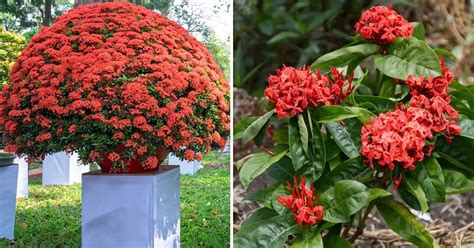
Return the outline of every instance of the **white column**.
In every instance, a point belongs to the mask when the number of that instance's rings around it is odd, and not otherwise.
[[[0,167],[0,238],[14,239],[15,212],[16,208],[16,195],[17,191],[18,169],[18,164],[11,164],[13,165],[4,166]]]
[[[112,247],[116,248],[141,247],[157,248],[166,247],[180,247],[180,180],[179,167],[173,166],[161,165],[159,170],[147,173],[121,174],[87,173],[83,175],[82,194],[82,247],[91,248]]]
[[[198,160],[190,161],[183,160],[171,154],[170,154],[168,158],[168,164],[171,165],[178,165],[180,168],[180,174],[194,175],[199,170],[203,167],[202,166]]]
[[[78,153],[67,154],[66,152],[58,152],[60,153],[48,154],[43,161],[42,181],[43,185],[70,185],[76,183],[81,183],[81,174],[90,171],[89,165],[82,165],[78,160]]]
[[[16,157],[14,161],[15,164],[18,164],[18,175],[17,192],[17,196],[16,194],[17,199],[22,198],[28,198],[28,165],[26,159],[23,157]]]

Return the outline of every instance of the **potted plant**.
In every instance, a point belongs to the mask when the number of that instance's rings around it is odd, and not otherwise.
[[[402,238],[420,247],[437,247],[436,241],[409,208],[427,213],[432,202],[446,202],[447,196],[473,190],[474,180],[473,147],[474,143],[472,101],[474,97],[473,87],[456,82],[443,60],[452,55],[448,50],[431,48],[425,41],[425,32],[422,23],[410,23],[388,6],[373,6],[362,14],[355,27],[357,35],[347,46],[320,57],[308,68],[284,67],[269,77],[265,92],[270,108],[263,116],[246,118],[235,127],[235,137],[246,143],[252,141],[260,145],[264,136],[272,138],[276,145],[272,147],[261,147],[260,151],[247,156],[237,163],[241,184],[247,188],[255,178],[265,172],[275,180],[275,184],[260,191],[247,193],[246,199],[258,202],[262,206],[247,221],[234,236],[234,247],[281,247],[286,244],[296,247],[350,247],[362,233],[370,213],[376,208],[389,227]]]
[[[224,146],[230,129],[229,104],[229,85],[207,49],[178,24],[148,9],[124,2],[84,4],[57,18],[51,27],[43,28],[32,40],[24,50],[13,67],[10,75],[12,84],[6,84],[0,95],[0,130],[5,132],[6,151],[33,157],[44,157],[45,154],[64,151],[77,152],[82,164],[98,163],[103,173],[128,173],[120,176],[94,175],[83,176],[83,246],[101,240],[116,241],[127,237],[130,242],[139,234],[144,219],[153,219],[157,224],[151,228],[149,241],[161,238],[153,234],[161,227],[175,234],[179,227],[179,176],[160,177],[159,173],[165,173],[169,169],[157,170],[169,152],[187,160],[200,160],[204,153]],[[149,211],[156,211],[158,204],[165,204],[158,209],[172,211],[173,215],[165,216]],[[172,195],[168,203],[159,202],[160,194]],[[109,239],[97,234],[96,227],[108,234]],[[140,212],[137,206],[144,207],[144,214],[139,216],[130,213]],[[117,215],[106,215],[117,208],[122,214]],[[115,198],[103,202],[104,195]],[[130,228],[124,234],[120,228]],[[135,199],[152,199],[149,206],[148,201]],[[158,219],[168,217],[168,222]]]

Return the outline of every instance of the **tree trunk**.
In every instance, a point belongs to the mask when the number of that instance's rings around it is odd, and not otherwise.
[[[46,26],[50,26],[51,22],[51,16],[52,0],[45,0],[45,7],[44,16],[43,25]]]

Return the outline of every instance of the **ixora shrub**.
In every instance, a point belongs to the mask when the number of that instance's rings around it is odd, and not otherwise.
[[[23,49],[26,44],[26,40],[23,36],[13,33],[5,31],[0,26],[0,83],[0,87],[9,82],[9,73],[11,68]]]
[[[121,172],[128,165],[138,163],[147,169],[153,169],[158,166],[167,151],[187,160],[201,159],[203,153],[225,145],[230,128],[229,105],[229,86],[207,49],[178,24],[154,12],[133,4],[115,2],[84,5],[70,11],[59,17],[51,27],[42,29],[31,41],[18,59],[11,72],[11,84],[5,86],[0,95],[0,127],[5,133],[7,151],[32,157],[40,157],[47,153],[63,151],[77,151],[82,161],[86,163],[97,162],[109,172]]]
[[[276,145],[272,147],[261,147],[261,151],[246,157],[237,163],[241,182],[245,188],[264,171],[276,181],[275,185],[260,191],[247,194],[246,199],[256,201],[262,206],[244,223],[234,239],[234,247],[281,247],[286,243],[294,247],[349,247],[362,234],[368,214],[376,207],[388,226],[405,239],[420,247],[436,247],[436,242],[409,208],[428,213],[431,202],[445,202],[447,195],[474,190],[474,91],[474,86],[466,86],[454,80],[443,59],[452,55],[449,51],[440,48],[432,49],[424,40],[424,29],[421,23],[409,23],[389,7],[375,6],[364,12],[355,27],[357,35],[349,45],[318,58],[309,68],[284,67],[269,77],[265,95],[273,108],[261,117],[247,117],[235,126],[235,138],[260,145],[265,135],[270,136]]]

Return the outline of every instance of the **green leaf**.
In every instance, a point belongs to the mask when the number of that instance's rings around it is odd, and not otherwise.
[[[271,177],[279,182],[285,182],[293,180],[293,176],[297,174],[293,167],[291,159],[287,156],[285,156],[269,168],[268,167],[267,172]]]
[[[282,214],[286,212],[287,211],[285,207],[278,202],[277,197],[280,195],[290,195],[291,193],[287,187],[283,185],[281,185],[275,189],[272,193],[271,198],[271,205],[272,207],[277,213]]]
[[[237,125],[234,126],[234,140],[236,140],[241,139],[243,134],[244,130],[248,128],[258,117],[250,116],[251,117],[246,117],[240,121]]]
[[[396,103],[388,98],[380,96],[362,95],[355,95],[354,98],[357,104],[361,105],[365,103],[369,103],[373,104],[376,108],[377,109],[382,109],[380,110],[387,109],[393,109]]]
[[[448,57],[454,60],[458,60],[456,56],[450,51],[446,49],[440,48],[435,48],[433,49],[438,56],[438,57],[441,56]]]
[[[273,115],[275,110],[271,110],[258,118],[251,124],[246,128],[242,135],[243,143],[247,143],[251,140],[256,137],[262,128],[267,124],[269,120]]]
[[[242,225],[242,228],[253,223],[269,219],[278,215],[278,213],[271,209],[266,207],[263,207],[254,212]]]
[[[405,185],[406,185],[407,189],[417,200],[422,212],[425,213],[429,210],[429,207],[427,199],[425,194],[420,184],[416,181],[411,178],[407,177],[404,181]]]
[[[350,220],[350,216],[358,211],[363,208],[366,204],[368,196],[365,185],[360,183],[356,181],[346,180],[341,180],[343,181],[336,182],[334,186],[330,188],[323,193],[320,198],[320,204],[325,207],[323,218],[326,221],[336,223],[345,223]]]
[[[379,52],[380,48],[378,45],[372,44],[361,44],[353,46],[344,47],[324,55],[318,58],[310,67],[312,69],[328,70],[332,66],[337,67],[341,67],[347,64],[353,60],[364,58],[376,53]]]
[[[445,139],[438,137],[435,149],[436,153],[440,155],[444,159],[456,167],[467,171],[474,174],[474,153],[471,151],[474,151],[474,140],[467,138],[459,136],[455,136],[451,143],[447,143]]]
[[[254,201],[268,208],[272,208],[272,195],[275,190],[279,187],[285,187],[280,184],[276,184],[265,188],[264,189],[252,192],[247,192],[243,200]]]
[[[337,235],[326,235],[323,240],[324,247],[333,248],[353,248],[353,246],[350,242],[343,238]]]
[[[339,155],[341,151],[338,146],[333,139],[329,138],[326,138],[325,141],[325,149],[326,153],[325,158],[326,161],[330,161],[334,159]]]
[[[398,202],[391,198],[386,197],[379,200],[376,204],[378,210],[384,219],[387,225],[404,239],[416,245],[421,248],[430,247],[435,247],[435,244],[433,238],[429,232],[425,229],[422,223],[418,221],[414,215],[402,204]]]
[[[344,107],[337,105],[329,105],[327,106],[320,106],[311,111],[313,112],[312,113],[315,117],[319,123],[324,123],[333,122],[350,118],[354,117],[358,116],[357,115],[348,109]]]
[[[414,28],[414,31],[413,36],[420,40],[424,40],[425,38],[425,29],[423,24],[419,22],[411,22]]]
[[[357,118],[363,123],[366,124],[370,123],[370,120],[375,117],[377,116],[370,111],[366,109],[357,107],[347,107],[345,108],[349,110],[353,113],[356,114]]]
[[[326,153],[325,140],[322,133],[320,128],[316,120],[308,110],[308,121],[310,129],[311,141],[310,143],[311,147],[310,151],[311,155],[311,161],[313,169],[313,175],[315,176],[314,180],[318,179],[321,175],[324,169],[326,161]]]
[[[392,79],[388,78],[385,80],[384,80],[380,89],[379,96],[386,97],[394,97],[395,95],[395,90],[397,85]]]
[[[469,119],[465,117],[461,116],[458,125],[459,126],[461,127],[461,132],[460,136],[465,137],[470,139],[474,139],[474,120]]]
[[[397,190],[397,192],[403,201],[410,207],[416,210],[421,211],[421,208],[417,198],[407,189],[406,181],[404,180],[399,186]]]
[[[306,156],[303,148],[301,139],[298,126],[298,122],[295,118],[291,118],[288,125],[289,137],[290,156],[295,170],[297,170],[304,166],[307,162],[309,162]]]
[[[374,60],[375,66],[386,75],[396,79],[406,80],[409,75],[413,74],[417,76],[423,76],[427,77],[432,76],[440,76],[441,70],[438,59],[434,51],[424,42],[413,37],[407,38],[398,38],[393,42],[387,46],[387,55],[375,55]]]
[[[384,189],[378,188],[371,188],[367,190],[368,192],[368,197],[367,202],[371,202],[379,198],[380,198],[392,195],[391,194],[391,193]]]
[[[330,122],[332,123],[328,123],[324,124],[326,128],[330,133],[333,138],[333,139],[342,151],[350,158],[354,158],[360,156],[359,152],[352,139],[350,135],[347,131],[344,126],[336,122]]]
[[[336,183],[342,180],[346,180],[350,179],[359,181],[360,179],[365,177],[368,175],[373,174],[373,169],[363,163],[362,162],[360,156],[352,159],[347,160],[338,165],[331,171],[324,176],[319,182],[318,187],[321,190],[325,190],[332,186]]]
[[[444,169],[446,170],[442,171],[444,172],[445,183],[446,189],[446,194],[459,194],[467,192],[474,191],[474,181],[471,180],[467,178],[464,174],[457,171]]]
[[[434,157],[429,157],[431,158],[427,158],[422,162],[418,163],[415,170],[412,174],[415,179],[420,185],[425,193],[427,198],[432,201],[445,202],[446,200],[445,194],[444,179],[443,172],[440,165]]]
[[[297,117],[298,121],[298,125],[299,133],[301,141],[301,145],[306,156],[309,157],[308,149],[309,137],[308,139],[309,134],[308,133],[308,129],[305,122],[304,118],[302,114],[298,114]]]
[[[294,32],[288,31],[285,31],[281,32],[272,37],[271,39],[267,41],[267,44],[272,45],[276,43],[290,39],[296,38],[299,37],[299,34]]]
[[[278,213],[271,209],[266,207],[264,207],[257,210],[242,224],[242,228],[243,228],[251,224],[262,221],[278,216]]]
[[[264,151],[259,152],[254,154],[245,160],[241,166],[239,175],[242,185],[247,188],[252,181],[261,174],[269,167],[278,161],[284,156],[286,155],[288,151],[286,146],[277,146],[277,147],[270,149],[276,155],[271,155]]]
[[[320,233],[318,232],[312,235],[312,237],[303,239],[300,239],[302,238],[295,240],[295,242],[290,246],[293,248],[323,248],[323,241]]]
[[[287,240],[289,235],[295,232],[297,226],[291,214],[287,214],[283,215],[279,215],[265,220],[256,221],[241,228],[239,232],[235,234],[233,246],[237,248],[250,248],[263,247],[267,248],[282,247]]]

